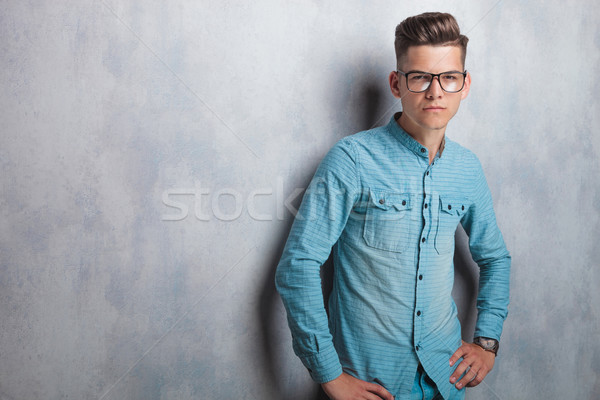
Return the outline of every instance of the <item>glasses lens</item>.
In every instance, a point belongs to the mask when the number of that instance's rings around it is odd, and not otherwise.
[[[432,79],[432,75],[424,73],[410,73],[406,75],[407,80],[408,90],[415,92],[421,92],[426,90],[429,86]]]
[[[447,73],[440,75],[439,80],[443,90],[447,92],[457,92],[463,89],[464,81],[464,75],[461,73]]]

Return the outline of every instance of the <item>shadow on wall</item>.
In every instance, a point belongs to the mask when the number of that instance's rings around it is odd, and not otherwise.
[[[452,294],[458,309],[458,315],[461,325],[461,332],[463,340],[470,342],[472,341],[477,315],[476,300],[478,289],[479,269],[476,263],[472,259],[468,245],[468,237],[460,224],[455,234],[456,240],[456,244],[454,258],[454,270],[455,274],[454,283]]]
[[[279,347],[277,341],[281,329],[287,329],[287,323],[285,327],[277,326],[282,323],[276,314],[280,300],[275,288],[274,279],[277,266],[293,221],[290,218],[285,229],[286,234],[281,236],[280,242],[273,247],[277,249],[272,256],[268,266],[268,271],[262,284],[258,313],[261,326],[262,338],[258,352],[264,355],[266,361],[262,364],[267,368],[266,374],[271,382],[264,382],[273,388],[277,398],[293,398],[293,394],[284,392],[289,391],[289,387],[284,387],[285,378],[281,372],[288,368],[281,368],[281,363],[284,358],[278,351]],[[454,259],[455,269],[455,281],[453,291],[453,296],[457,305],[462,329],[462,336],[464,340],[471,341],[476,318],[476,302],[478,275],[478,266],[472,261],[468,247],[468,238],[460,226],[456,235],[456,247]],[[383,93],[380,84],[371,80],[365,80],[356,84],[360,89],[361,97],[350,104],[345,104],[349,110],[359,110],[354,115],[361,115],[361,119],[353,121],[356,125],[356,132],[374,127],[375,124],[381,125],[381,101],[387,93]],[[332,287],[333,265],[330,257],[323,266],[321,272],[322,284],[325,301],[325,308]],[[315,383],[312,398],[316,400],[328,399]],[[291,347],[291,342],[283,344]],[[308,187],[308,182],[302,187]],[[298,168],[305,167],[298,164]],[[300,205],[294,204],[296,208]]]

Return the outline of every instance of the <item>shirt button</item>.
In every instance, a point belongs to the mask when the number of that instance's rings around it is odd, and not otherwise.
[[[380,199],[379,202],[380,204],[384,204],[385,202],[385,200],[384,199]]]
[[[422,148],[420,149],[421,153],[425,153],[426,149],[425,151],[425,148]]]
[[[427,170],[426,175],[429,175],[429,171],[428,172]]]
[[[420,280],[424,279],[423,278],[423,276],[421,273],[418,278]]]
[[[424,208],[427,209],[428,207],[427,203],[426,205],[425,203]]]
[[[449,211],[450,209],[451,211],[452,207],[449,203],[448,208]]]
[[[421,311],[417,311],[417,316],[420,316],[421,315]]]
[[[423,244],[426,240],[425,238],[422,238],[422,239]]]
[[[463,212],[465,208],[463,204],[462,208]]]
[[[406,204],[406,200],[403,200],[402,203],[403,206],[407,205]]]
[[[418,345],[415,347],[416,351],[419,351],[420,347]]]

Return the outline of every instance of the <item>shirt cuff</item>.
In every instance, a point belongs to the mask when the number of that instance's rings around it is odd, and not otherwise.
[[[474,333],[474,337],[484,337],[500,341],[500,337],[503,329],[504,318],[498,316],[488,312],[481,313],[478,317]]]
[[[339,359],[338,355],[332,344],[331,346],[326,349],[322,349],[318,353],[308,356],[301,357],[301,360],[309,372],[313,380],[318,383],[324,383],[335,379],[341,375],[343,371]]]

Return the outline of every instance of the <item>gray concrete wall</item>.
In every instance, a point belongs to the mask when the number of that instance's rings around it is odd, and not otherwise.
[[[321,158],[337,139],[384,122],[400,107],[387,89],[387,74],[394,68],[393,35],[396,24],[409,15],[436,9],[453,13],[470,39],[467,67],[474,79],[471,92],[447,133],[480,156],[493,193],[498,220],[513,256],[512,301],[496,367],[485,383],[469,391],[467,399],[596,399],[600,397],[599,192],[599,7],[596,1],[548,1],[412,2],[220,1],[93,1],[3,1],[0,7],[0,167],[0,399],[314,399],[315,387],[293,353],[283,308],[273,286],[274,269],[291,224],[293,210]],[[465,238],[459,233],[456,292],[467,339],[472,333],[476,270],[465,250]]]

